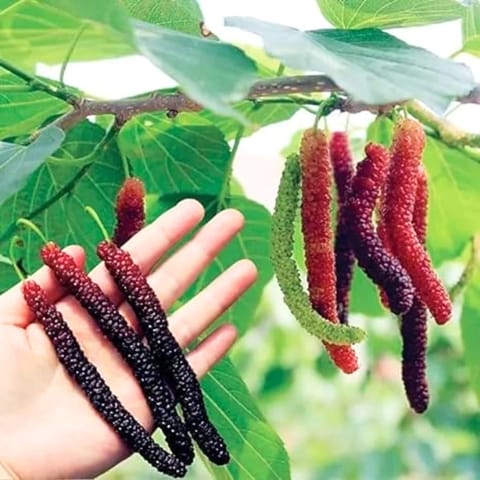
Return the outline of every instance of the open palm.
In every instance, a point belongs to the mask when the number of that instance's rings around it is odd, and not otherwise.
[[[22,296],[19,284],[0,297],[0,461],[21,478],[35,479],[92,477],[106,470],[129,455],[116,435],[90,405],[79,388],[72,382],[57,359],[54,350],[40,325],[34,322]],[[96,328],[94,322],[71,296],[66,295],[49,270],[45,266],[32,276],[47,292],[50,300],[55,301],[90,361],[95,364],[107,383],[123,404],[146,429],[152,430],[152,418],[141,390],[129,369],[113,347]],[[243,225],[242,216],[235,210],[225,210],[217,215],[188,242],[162,263],[148,278],[164,307],[169,308],[201,273]],[[169,319],[171,330],[182,347],[188,346],[254,282],[256,277],[256,267],[246,259],[233,265],[202,291],[176,311]],[[197,225],[203,217],[203,209],[197,201],[185,199],[131,239],[125,246],[144,273],[148,273],[163,255]],[[228,350],[234,342],[236,333],[232,325],[223,325],[192,350],[187,358],[199,377],[206,373]],[[136,328],[135,318],[103,266],[99,264],[89,275],[117,305],[130,323]],[[66,249],[81,267],[84,262],[83,250],[76,245]]]

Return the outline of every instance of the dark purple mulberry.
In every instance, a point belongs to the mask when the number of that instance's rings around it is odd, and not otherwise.
[[[371,279],[386,292],[392,312],[398,314],[407,312],[412,305],[414,294],[413,286],[409,276],[398,260],[388,252],[378,236],[373,225],[372,214],[386,178],[389,160],[389,152],[380,145],[370,144],[365,147],[366,157],[358,166],[352,185],[352,189],[348,204],[348,222],[352,246],[360,266]]]
[[[400,327],[403,344],[402,355],[402,377],[405,390],[409,403],[413,410],[418,413],[422,413],[427,409],[429,400],[429,394],[426,376],[427,322],[427,310],[425,305],[416,295],[412,306],[409,311],[401,316],[401,320]]]
[[[349,299],[355,261],[355,256],[350,242],[349,235],[347,218],[348,214],[347,205],[354,174],[353,158],[349,146],[348,137],[345,132],[334,132],[330,140],[330,158],[333,166],[335,183],[337,192],[337,222],[334,245],[335,257],[336,285],[337,311],[340,323],[344,324],[348,324]]]
[[[177,342],[169,330],[166,316],[155,293],[148,284],[140,269],[133,261],[129,254],[110,242],[100,242],[97,253],[132,307],[137,317],[154,356],[173,388],[181,405],[187,427],[201,449],[212,462],[221,465],[229,462],[229,453],[223,440],[208,418],[200,386],[194,372],[189,364]]]
[[[429,401],[429,393],[426,372],[427,326],[427,307],[416,294],[411,309],[400,318],[400,326],[403,345],[402,354],[402,378],[406,394],[410,405],[415,412],[422,413],[427,409]],[[421,165],[418,170],[418,179],[413,212],[413,219],[414,229],[420,244],[425,245],[426,239],[428,196],[428,189],[426,171]]]
[[[45,292],[33,281],[26,281],[23,285],[23,295],[36,320],[44,326],[47,335],[55,348],[58,359],[70,376],[79,386],[83,391],[96,411],[107,421],[129,448],[141,454],[145,460],[155,467],[159,471],[175,477],[183,477],[186,473],[185,465],[178,459],[165,451],[155,443],[148,433],[123,406],[107,385],[94,365],[89,362],[73,334],[60,313],[47,299]]]
[[[113,239],[114,243],[120,246],[124,244],[134,235],[144,227],[145,219],[144,199],[145,195],[145,191],[143,183],[139,178],[127,178],[123,184],[116,198],[116,225]]]
[[[42,247],[41,254],[44,263],[52,269],[59,282],[74,296],[96,322],[102,332],[115,346],[132,370],[144,393],[157,426],[161,428],[173,453],[189,465],[193,460],[193,446],[185,426],[181,421],[175,410],[175,402],[172,394],[160,370],[156,365],[152,354],[148,348],[143,344],[140,336],[131,328],[115,306],[102,291],[98,285],[93,282],[87,274],[77,267],[73,259],[55,244],[51,242]]]

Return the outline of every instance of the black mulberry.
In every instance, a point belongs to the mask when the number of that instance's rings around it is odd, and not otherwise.
[[[336,284],[337,310],[339,321],[343,324],[348,324],[349,299],[355,261],[355,256],[352,247],[350,243],[347,218],[348,214],[347,206],[354,174],[353,159],[349,146],[348,137],[345,132],[334,132],[330,140],[330,158],[333,166],[334,176],[337,192],[337,221],[334,244],[335,258]]]
[[[132,307],[137,317],[154,356],[174,389],[182,409],[187,427],[201,449],[212,462],[221,465],[228,463],[230,458],[227,448],[223,440],[208,418],[200,386],[195,374],[184,355],[179,345],[169,330],[166,316],[155,293],[148,284],[139,267],[133,261],[129,254],[118,247],[113,243],[104,241],[100,243],[97,249],[97,253]]]
[[[59,360],[71,377],[83,391],[95,409],[112,427],[130,449],[139,453],[152,465],[159,471],[175,477],[183,477],[186,473],[185,465],[178,459],[165,451],[155,443],[148,433],[123,406],[107,385],[94,365],[88,361],[79,344],[58,310],[50,303],[41,287],[33,281],[26,281],[23,285],[23,295],[36,320],[44,326],[46,332],[56,351]]]
[[[102,332],[115,346],[130,367],[143,390],[157,426],[161,428],[173,453],[184,462],[188,464],[193,461],[193,447],[184,424],[182,423],[175,410],[175,402],[171,392],[154,360],[152,353],[142,342],[141,337],[131,328],[115,306],[102,291],[99,286],[92,281],[89,276],[78,267],[70,256],[64,252],[51,241],[42,248],[41,255],[44,263],[52,269],[59,282],[74,296],[96,322]]]

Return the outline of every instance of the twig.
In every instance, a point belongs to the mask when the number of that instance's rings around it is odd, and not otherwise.
[[[6,70],[26,82],[27,85],[33,90],[44,92],[68,103],[75,107],[79,99],[78,97],[70,93],[65,89],[61,88],[57,88],[43,81],[38,77],[27,73],[6,61],[0,58],[0,67]]]
[[[446,119],[437,116],[432,112],[417,101],[411,101],[406,104],[407,111],[416,118],[423,124],[432,129],[444,143],[454,147],[463,147],[467,146],[476,148],[480,146],[480,135],[466,132],[457,128],[455,125]],[[478,99],[480,101],[480,95]]]
[[[464,290],[480,265],[480,234],[477,234],[472,237],[471,242],[470,256],[462,274],[457,282],[452,287],[449,292],[450,297],[453,301]]]
[[[177,113],[181,111],[200,111],[203,107],[186,96],[178,93],[163,96],[155,95],[147,98],[118,100],[114,101],[99,101],[84,99],[79,102],[74,109],[59,118],[55,121],[55,125],[63,130],[67,130],[73,127],[78,122],[91,115],[98,115],[111,114],[116,117],[116,123],[120,125],[124,123],[134,116],[142,113],[164,111]]]

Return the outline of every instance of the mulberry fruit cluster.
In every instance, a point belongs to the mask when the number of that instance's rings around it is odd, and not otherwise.
[[[405,119],[398,122],[390,149],[369,142],[365,148],[365,157],[355,168],[346,133],[334,132],[329,139],[325,132],[308,130],[303,133],[299,156],[288,158],[280,184],[273,217],[272,240],[272,263],[287,305],[304,328],[321,339],[334,363],[345,372],[350,373],[358,368],[357,359],[351,345],[360,339],[358,334],[353,342],[353,330],[346,330],[348,322],[349,298],[355,262],[378,287],[384,305],[399,317],[402,342],[402,377],[409,404],[419,414],[428,407],[429,395],[426,375],[427,315],[428,309],[439,324],[445,323],[451,316],[451,304],[447,293],[434,270],[426,248],[428,185],[426,173],[421,162],[425,139],[422,126],[413,120]],[[301,191],[301,217],[304,246],[308,294],[303,291],[295,262],[292,258],[293,244],[293,227]],[[332,207],[335,192],[337,205],[336,226],[332,225]],[[333,335],[326,335],[325,321],[331,322]]]
[[[156,426],[162,430],[171,453],[164,450],[158,445],[112,393],[96,368],[86,357],[74,335],[54,305],[50,304],[41,288],[31,280],[23,283],[23,295],[37,321],[42,324],[55,349],[60,363],[82,390],[92,405],[117,433],[129,448],[139,453],[160,472],[176,477],[184,476],[194,457],[192,438],[211,461],[219,465],[227,464],[230,459],[225,442],[209,419],[199,383],[182,350],[169,330],[165,312],[140,269],[120,246],[144,226],[144,187],[139,179],[128,179],[118,194],[116,209],[117,223],[113,241],[99,244],[98,253],[136,315],[148,344],[131,328],[116,306],[87,274],[75,264],[74,260],[51,241],[41,248],[41,259],[53,272],[59,282],[79,303],[94,320],[104,337],[113,344],[128,365],[142,389],[152,414]],[[183,421],[175,410],[178,401],[182,409]]]

